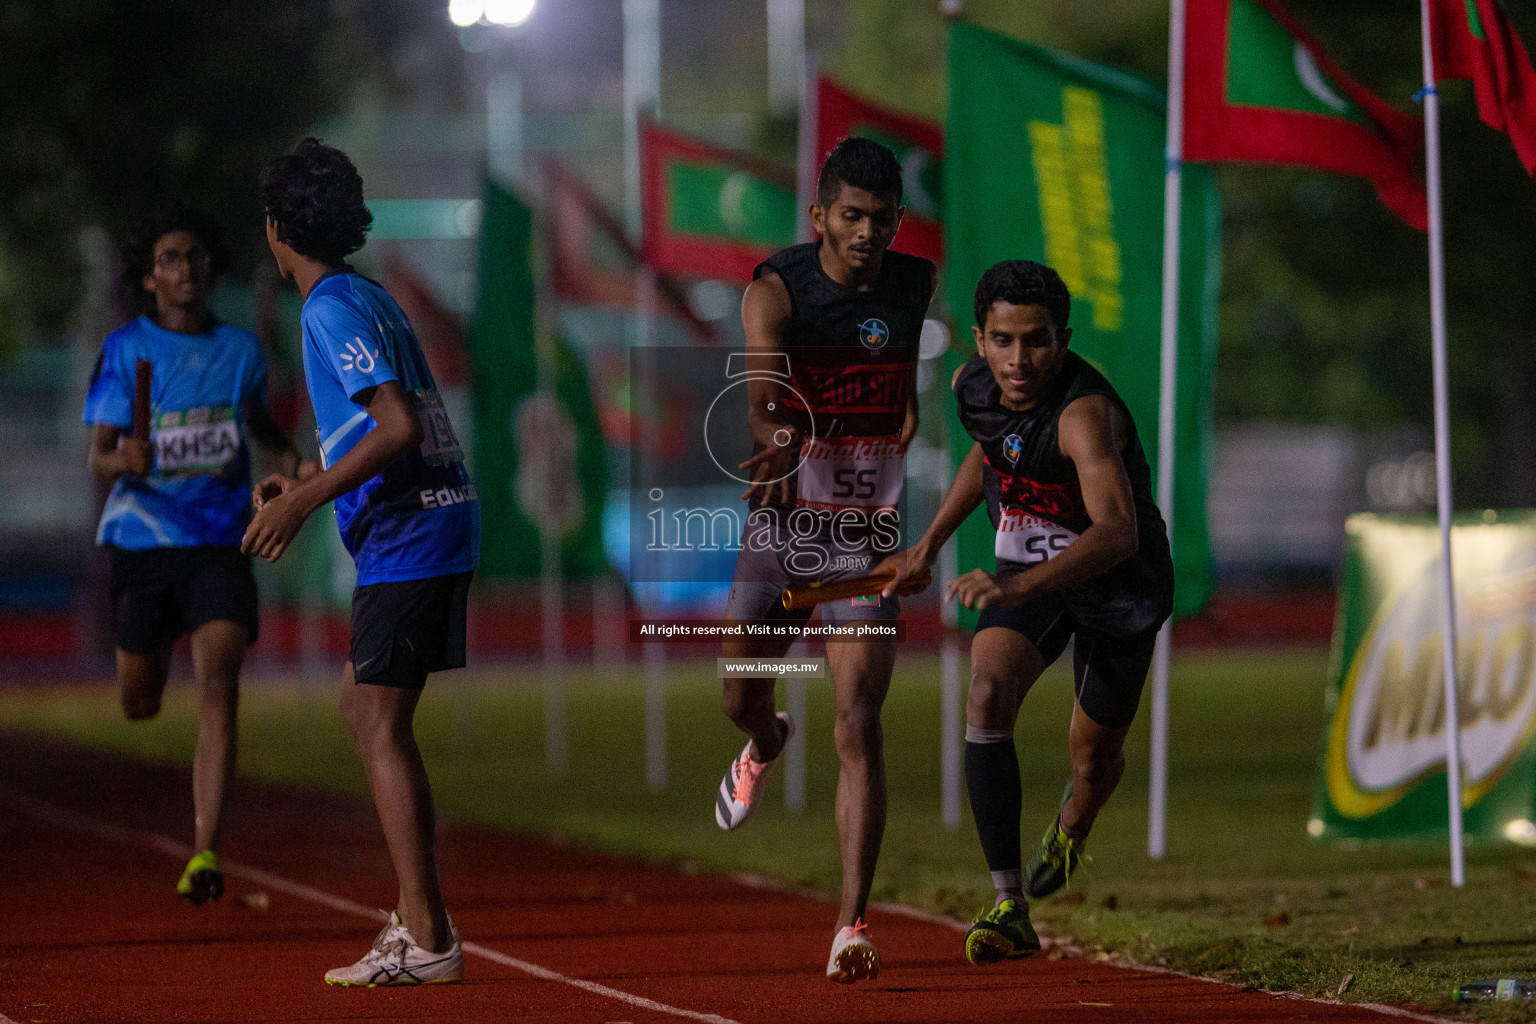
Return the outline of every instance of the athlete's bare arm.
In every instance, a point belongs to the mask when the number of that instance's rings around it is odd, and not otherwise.
[[[917,378],[918,359],[913,359],[910,370],[907,414],[900,435],[900,442],[904,449],[916,435],[919,427],[919,398],[916,384]],[[930,304],[938,284],[938,272],[935,265],[931,270],[930,285]],[[955,373],[957,380],[959,371]]]
[[[754,442],[762,448],[758,453],[740,464],[738,468],[749,470],[753,482],[741,496],[747,499],[757,497],[763,506],[774,500],[786,502],[793,498],[791,471],[801,440],[798,430],[769,406],[781,408],[782,392],[771,377],[755,372],[748,381],[749,426]],[[748,286],[743,298],[742,315],[749,369],[756,369],[753,356],[772,356],[783,352],[783,337],[792,315],[792,305],[787,288],[778,274],[766,272]]]
[[[898,586],[909,577],[931,568],[936,561],[941,548],[983,499],[983,453],[979,443],[972,444],[928,529],[917,543],[904,551],[894,553],[882,561],[872,572],[892,572],[896,574],[883,593],[887,597],[894,595]]]
[[[254,401],[247,404],[245,411],[246,424],[250,436],[265,450],[281,460],[281,467],[278,471],[281,475],[303,481],[318,472],[319,466],[311,460],[305,460],[296,447],[273,418],[265,402]]]
[[[137,439],[116,425],[99,423],[93,424],[88,454],[88,467],[93,476],[101,480],[113,481],[124,475],[138,477],[146,476],[152,471],[155,451],[152,442]]]
[[[366,482],[407,451],[421,443],[424,434],[411,400],[398,381],[389,381],[354,395],[354,401],[365,409],[376,425],[336,464],[303,482],[274,473],[257,485],[254,495],[257,512],[246,532],[241,547],[243,552],[275,562],[299,531],[307,517],[317,509]]]
[[[1089,395],[1068,404],[1059,419],[1058,444],[1063,455],[1074,463],[1091,525],[1059,555],[999,582],[993,575],[977,569],[951,582],[950,595],[969,608],[982,608],[991,603],[1014,604],[1100,575],[1138,552],[1136,512],[1131,487],[1121,453],[1128,424],[1112,403],[1102,395]]]

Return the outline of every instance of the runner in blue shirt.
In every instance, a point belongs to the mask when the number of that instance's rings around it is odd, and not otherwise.
[[[258,629],[257,592],[248,557],[238,551],[250,514],[250,438],[282,458],[286,472],[302,476],[319,468],[303,461],[267,411],[267,360],[257,336],[217,321],[206,308],[209,289],[229,263],[229,252],[215,224],[200,212],[170,208],[146,217],[121,247],[127,283],[145,298],[146,313],[107,336],[91,380],[83,419],[93,427],[88,461],[95,477],[115,481],[102,515],[97,542],[108,549],[118,682],[128,718],[146,719],[158,713],[176,638],[189,633],[194,670],[201,693],[200,729],[194,760],[195,854],[178,881],[178,893],[199,905],[223,892],[216,850],[226,791],[234,772],[239,670]],[[152,363],[151,440],[138,440],[131,435],[137,360]]]
[[[276,561],[313,511],[334,500],[338,528],[359,572],[352,605],[350,657],[343,674],[342,709],[368,773],[400,885],[399,904],[369,952],[355,965],[326,972],[327,983],[368,986],[454,981],[463,978],[462,946],[442,900],[436,853],[434,813],[427,775],[411,729],[414,712],[428,673],[465,665],[466,603],[470,577],[477,561],[480,524],[476,494],[428,366],[405,314],[382,287],[352,270],[345,259],[363,245],[372,218],[363,200],[361,177],[345,154],[309,138],[265,168],[261,186],[269,243],[281,274],[296,283],[304,300],[302,318],[305,374],[317,421],[324,471],[306,482],[274,474],[255,488],[256,514],[244,536],[243,551]]]

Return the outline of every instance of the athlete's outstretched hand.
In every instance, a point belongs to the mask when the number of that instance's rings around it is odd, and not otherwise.
[[[964,607],[979,611],[991,604],[1017,604],[1026,597],[1023,584],[1028,573],[1011,574],[1007,580],[1001,582],[993,575],[977,568],[950,582],[946,600],[959,600]]]
[[[303,509],[284,489],[283,493],[273,495],[265,499],[249,525],[242,541],[241,550],[244,554],[263,558],[270,562],[276,562],[299,531],[307,517]],[[266,485],[272,478],[262,482]]]
[[[757,495],[759,506],[765,506],[774,501],[789,503],[796,497],[793,485],[794,456],[800,446],[799,430],[790,426],[780,426],[775,431],[771,441],[758,453],[738,464],[738,468],[750,471],[752,481],[740,497],[750,502]]]
[[[894,596],[901,584],[912,577],[932,568],[933,560],[917,546],[890,554],[871,570],[870,575],[879,575],[885,573],[894,573],[893,578],[881,593],[882,597],[888,598]]]

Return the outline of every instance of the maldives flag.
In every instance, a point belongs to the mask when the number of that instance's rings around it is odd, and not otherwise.
[[[1471,79],[1474,83],[1480,116],[1487,125],[1508,135],[1528,173],[1536,177],[1536,73],[1526,50],[1507,17],[1500,0],[1428,0],[1432,22],[1431,34],[1437,78]]]
[[[871,139],[890,148],[902,166],[905,215],[893,245],[895,250],[943,262],[943,228],[941,220],[941,161],[943,154],[943,133],[939,125],[906,115],[856,96],[825,77],[819,77],[816,84],[815,171],[840,139],[857,136]]]
[[[1194,162],[1238,161],[1298,165],[1360,176],[1372,182],[1385,206],[1420,231],[1427,227],[1427,197],[1418,173],[1424,141],[1419,120],[1402,114],[1349,78],[1275,0],[1188,0],[1186,34],[1184,158]]]
[[[623,226],[586,184],[557,160],[549,157],[544,163],[548,211],[549,261],[552,292],[557,298],[582,305],[602,305],[633,309],[638,305],[635,268],[642,258],[627,236]],[[717,340],[717,331],[693,313],[682,285],[669,275],[656,274],[656,310],[682,320],[696,336],[705,341]],[[606,263],[597,249],[604,247],[611,259]]]
[[[710,147],[647,123],[642,128],[642,255],[655,270],[747,284],[756,266],[772,253],[795,243],[797,204],[794,172],[744,153]]]

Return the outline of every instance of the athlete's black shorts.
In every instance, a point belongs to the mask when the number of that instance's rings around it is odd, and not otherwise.
[[[352,603],[350,653],[355,682],[420,689],[429,673],[466,666],[467,601],[471,572],[355,587]]]
[[[229,620],[246,628],[248,643],[254,643],[258,637],[259,617],[257,589],[249,558],[234,547],[212,546],[204,547],[131,550],[109,547],[109,593],[113,607],[113,629],[116,646],[129,654],[147,654],[163,648],[210,621]]]
[[[1056,595],[1045,595],[1017,606],[989,605],[980,612],[976,631],[994,627],[1010,628],[1032,642],[1048,667],[1062,654],[1068,639],[1074,637],[1074,688],[1079,705],[1092,721],[1107,728],[1127,728],[1134,719],[1153,655],[1158,626],[1124,636],[1112,636],[1082,627],[1065,604]]]

